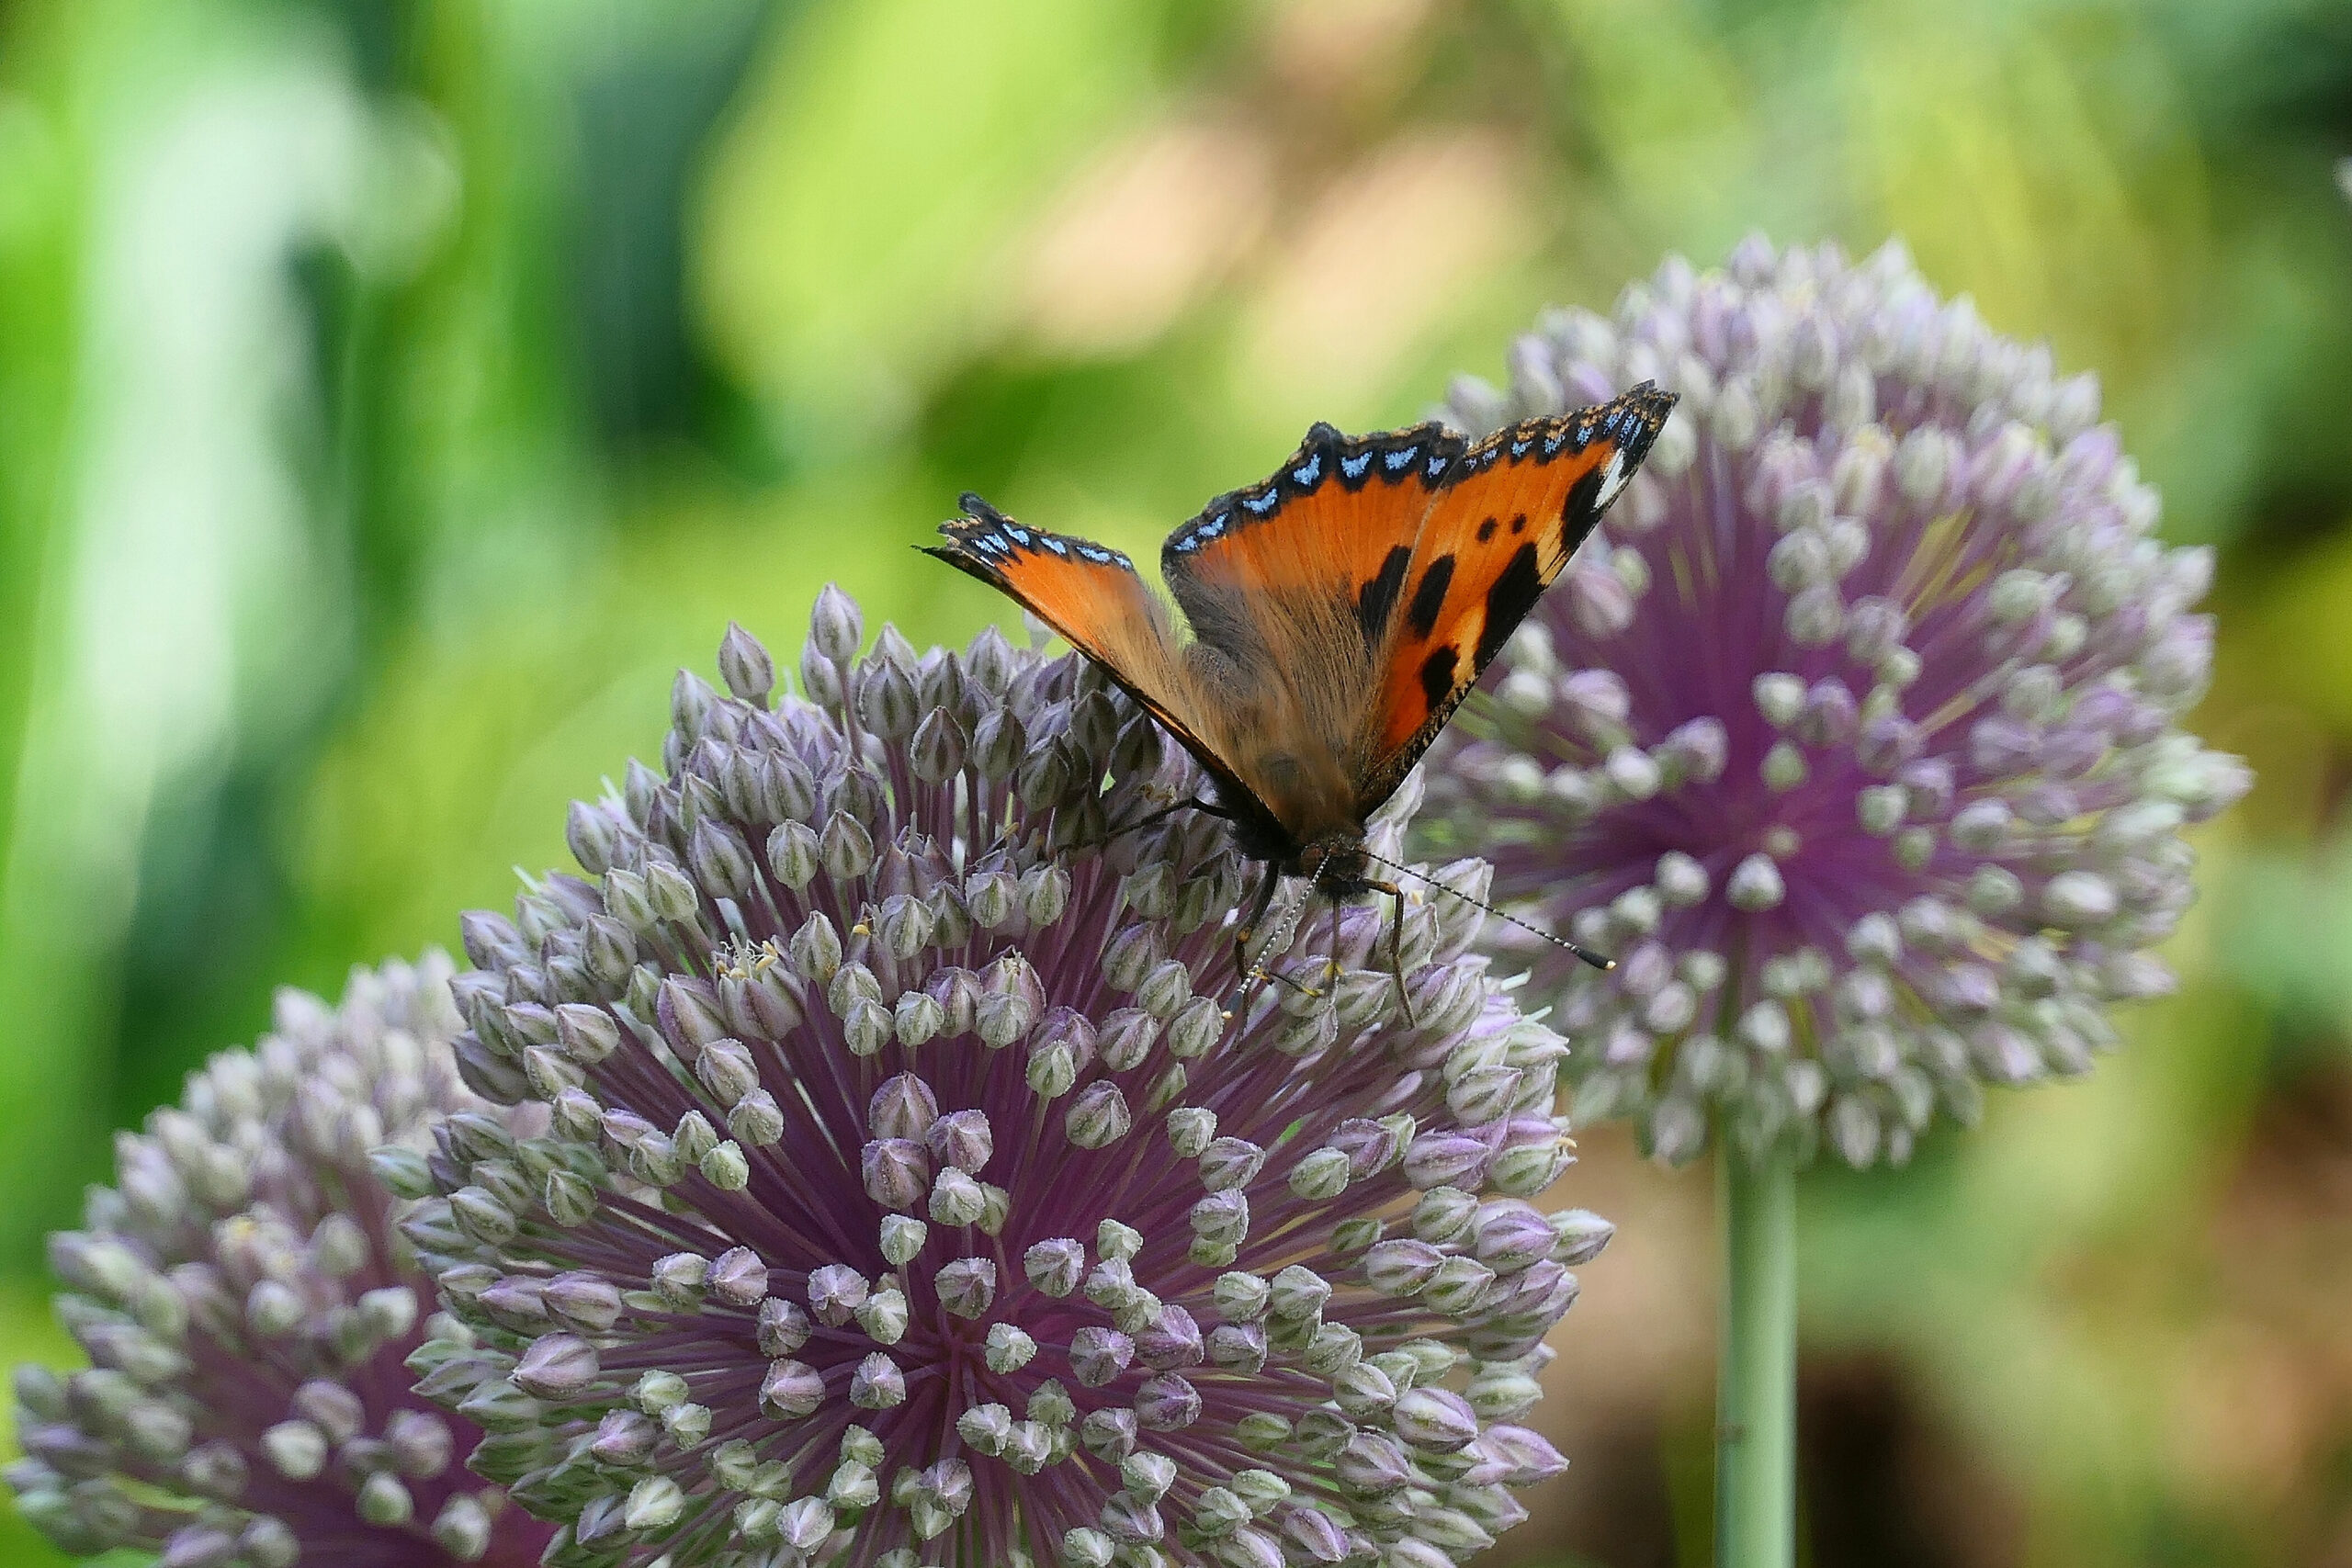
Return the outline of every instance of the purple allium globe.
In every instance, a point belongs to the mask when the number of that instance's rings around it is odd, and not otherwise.
[[[1846,1162],[1902,1161],[1939,1111],[1973,1120],[1981,1087],[2082,1073],[2114,1038],[2107,1005],[2165,991],[2170,976],[2150,952],[2193,897],[2184,828],[2239,796],[2250,775],[2176,726],[2207,682],[2212,626],[2190,610],[2208,586],[2210,552],[2166,548],[2152,536],[2158,502],[2099,417],[2094,378],[2055,378],[2047,350],[1996,336],[1964,299],[1941,302],[1895,245],[1852,265],[1833,247],[1780,253],[1751,238],[1722,271],[1698,275],[1677,257],[1625,293],[1613,320],[1562,311],[1512,348],[1510,391],[1458,382],[1449,417],[1473,431],[1596,400],[1648,378],[1682,394],[1641,475],[1510,649],[1489,692],[1431,767],[1433,805],[1494,862],[1494,892],[1621,962],[1602,976],[1550,950],[1512,945],[1573,1040],[1577,1116],[1634,1118],[1656,1154],[1679,1162],[1701,1151],[1713,1122],[1754,1155],[1785,1139],[1807,1154],[1823,1133]]]
[[[1592,1214],[1532,1207],[1569,1160],[1554,1109],[1559,1037],[1520,1017],[1470,948],[1480,917],[1466,906],[1410,910],[1401,941],[1415,1026],[1405,1025],[1381,912],[1316,908],[1239,1022],[1226,1017],[1239,865],[1219,824],[1187,810],[1109,838],[1204,784],[1192,761],[1081,660],[1018,653],[989,631],[963,654],[916,651],[891,629],[862,660],[855,607],[831,589],[818,603],[798,697],[772,707],[769,655],[735,629],[719,658],[731,698],[682,674],[661,776],[632,765],[619,798],[572,808],[571,843],[592,881],[550,874],[521,896],[516,919],[470,915],[460,1060],[487,1093],[548,1105],[550,1134],[520,1142],[489,1116],[447,1122],[409,1229],[470,1332],[425,1348],[425,1387],[493,1431],[473,1463],[564,1529],[560,1562],[743,1565],[1450,1564],[1524,1516],[1510,1492],[1566,1462],[1518,1420],[1538,1397],[1544,1343],[1611,1228]]]
[[[278,994],[274,1031],[251,1050],[223,1051],[188,1079],[183,1101],[118,1138],[118,1185],[91,1190],[84,1229],[51,1237],[52,1265],[68,1287],[56,1307],[93,1365],[62,1376],[29,1364],[16,1370],[18,1436],[28,1456],[6,1470],[20,1512],[62,1549],[77,1556],[129,1548],[159,1551],[163,1568],[446,1568],[456,1563],[530,1564],[551,1533],[460,1466],[479,1430],[411,1395],[403,1359],[424,1340],[434,1292],[392,1224],[398,1203],[370,1175],[371,1146],[421,1143],[427,1117],[481,1104],[458,1082],[447,1043],[459,1022],[449,997],[450,963],[439,954],[355,972],[338,1007],[290,989]]]

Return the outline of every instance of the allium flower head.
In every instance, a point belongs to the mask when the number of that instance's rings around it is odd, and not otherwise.
[[[442,1568],[458,1562],[532,1563],[550,1533],[461,1467],[478,1430],[411,1395],[403,1360],[423,1339],[434,1292],[392,1224],[397,1203],[370,1175],[370,1147],[420,1142],[427,1116],[481,1104],[458,1083],[447,1045],[456,1027],[447,959],[356,972],[339,1007],[290,989],[278,995],[275,1030],[250,1051],[224,1051],[189,1078],[183,1101],[118,1138],[118,1185],[91,1190],[84,1229],[51,1238],[51,1263],[68,1287],[56,1307],[93,1366],[62,1377],[36,1365],[16,1370],[18,1435],[28,1457],[6,1471],[21,1512],[65,1551],[86,1555],[125,1547],[159,1551],[162,1568]]]
[[[1203,784],[1191,761],[1081,660],[1017,653],[991,631],[963,654],[916,651],[890,629],[863,660],[855,609],[831,590],[819,603],[797,697],[771,708],[772,662],[739,630],[719,654],[730,697],[682,674],[662,775],[633,765],[618,798],[573,807],[571,841],[591,881],[552,874],[522,895],[516,918],[469,917],[463,1061],[485,1090],[549,1106],[549,1135],[518,1142],[488,1117],[447,1123],[410,1230],[476,1337],[428,1347],[426,1385],[494,1431],[473,1462],[565,1528],[561,1561],[788,1565],[1452,1564],[1522,1516],[1510,1491],[1565,1462],[1518,1419],[1537,1397],[1544,1337],[1577,1294],[1569,1267],[1600,1251],[1606,1222],[1532,1206],[1568,1160],[1552,1108],[1559,1038],[1519,1016],[1471,953],[1476,910],[1414,908],[1402,928],[1408,1029],[1379,911],[1316,909],[1242,1021],[1227,1021],[1232,917],[1243,874],[1218,824],[1189,812],[1102,840]]]
[[[1650,377],[1683,397],[1640,476],[1512,648],[1492,695],[1432,771],[1442,805],[1495,862],[1495,890],[1622,961],[1607,976],[1536,950],[1537,994],[1558,997],[1582,1115],[1635,1117],[1657,1154],[1687,1159],[1717,1121],[1752,1152],[1785,1136],[1808,1149],[1820,1131],[1850,1164],[1903,1159],[1939,1110],[1973,1119],[1980,1087],[2081,1073],[2113,1039],[2107,1004],[2165,991],[2169,976],[2147,950],[2169,933],[2193,894],[2183,828],[2238,796],[2249,775],[2176,728],[2208,678],[2212,626],[2190,611],[2208,586],[2211,553],[2156,541],[2157,501],[2104,424],[2093,377],[2056,378],[2047,352],[1990,333],[1965,299],[1940,302],[1896,246],[1852,265],[1833,247],[1781,252],[1750,239],[1723,271],[1698,275],[1678,258],[1623,295],[1613,321],[1563,311],[1513,346],[1510,391],[1457,383],[1451,417],[1470,429],[1598,400]]]

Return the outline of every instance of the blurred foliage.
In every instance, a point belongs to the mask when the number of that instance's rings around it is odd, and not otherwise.
[[[910,552],[960,491],[1143,551],[1208,494],[1263,473],[1316,417],[1357,428],[1407,421],[1549,302],[1600,306],[1670,248],[1708,265],[1748,229],[1866,249],[1900,233],[1939,285],[2107,381],[2111,416],[2168,498],[2170,535],[2220,548],[2221,671],[2201,728],[2258,767],[2256,795],[2205,836],[2207,901],[2173,946],[2184,993],[2127,1021],[2132,1045],[2089,1083],[1998,1103],[1982,1132],[1931,1144],[1906,1172],[1814,1179],[1807,1194],[1806,1516],[1813,1563],[2352,1563],[2352,223],[2332,166],[2352,142],[2352,7],[2327,0],[20,0],[0,8],[0,1352],[55,1359],[39,1247],[106,1168],[107,1129],[136,1121],[207,1051],[254,1034],[278,982],[333,990],[350,964],[455,941],[455,911],[507,897],[512,871],[560,860],[562,806],[657,739],[669,671],[707,663],[729,617],[790,650],[815,588],[837,579],[922,641],[960,639],[1003,605]],[[1551,1411],[1580,1467],[1498,1556],[1632,1565],[1704,1561],[1708,1241],[1704,1175],[1641,1169],[1603,1133],[1579,1177],[1626,1230],[1567,1325]],[[0,1516],[0,1559],[50,1562],[14,1517]]]

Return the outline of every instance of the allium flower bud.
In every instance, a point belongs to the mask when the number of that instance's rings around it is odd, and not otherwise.
[[[525,895],[530,919],[469,920],[485,959],[460,1049],[485,1087],[548,1108],[548,1135],[502,1149],[473,1123],[448,1123],[410,1230],[478,1344],[448,1349],[431,1392],[494,1427],[471,1461],[563,1529],[556,1551],[599,1562],[956,1564],[1459,1561],[1521,1512],[1504,1489],[1547,1473],[1544,1440],[1512,1424],[1535,1398],[1527,1359],[1575,1295],[1559,1257],[1593,1257],[1608,1227],[1576,1210],[1547,1219],[1503,1184],[1547,1181],[1564,1157],[1552,1098],[1558,1038],[1520,1016],[1475,955],[1476,911],[1413,906],[1404,915],[1405,994],[1453,998],[1406,1021],[1381,908],[1278,910],[1266,928],[1294,936],[1238,1020],[1230,926],[1246,877],[1219,822],[1182,813],[1107,838],[1204,784],[1190,760],[1082,660],[1014,653],[990,632],[966,655],[914,652],[887,629],[868,658],[854,658],[854,606],[829,594],[808,658],[814,697],[678,704],[666,780],[632,769],[627,799],[596,807],[601,886],[553,875]],[[807,779],[807,819],[780,816],[765,792],[699,790],[697,781],[748,771]],[[626,969],[583,962],[611,929],[629,931]],[[766,664],[730,633],[729,673]],[[509,1070],[551,1048],[563,1074]],[[1459,1201],[1414,1237],[1413,1218]]]
[[[731,624],[719,649],[718,665],[729,691],[737,698],[752,705],[764,705],[775,684],[775,664],[763,646],[739,626]]]
[[[1660,1156],[1689,1159],[1718,1125],[1752,1154],[1785,1141],[1808,1153],[1823,1133],[1845,1161],[1904,1160],[1938,1111],[1972,1121],[1982,1087],[2083,1073],[2115,1037],[2108,1004],[2164,992],[2171,979],[2152,953],[2194,895],[2182,829],[2235,800],[2250,775],[2177,728],[2208,677],[2212,626],[2191,611],[2211,576],[2210,551],[2164,548],[2152,535],[2158,503],[2098,415],[2093,379],[2055,380],[2047,350],[1994,335],[1965,300],[1939,301],[1896,246],[1851,265],[1833,247],[1781,253],[1750,239],[1723,271],[1698,275],[1678,258],[1624,294],[1613,321],[1564,311],[1520,344],[1511,393],[1464,384],[1452,412],[1470,429],[1600,399],[1651,377],[1683,397],[1640,474],[1501,658],[1495,691],[1467,714],[1431,773],[1442,812],[1495,858],[1494,892],[1620,962],[1607,976],[1497,928],[1497,947],[1537,972],[1532,995],[1558,998],[1580,1117],[1631,1117]]]
[[[89,1370],[63,1374],[28,1364],[15,1371],[18,1437],[27,1456],[6,1470],[21,1514],[66,1552],[155,1551],[163,1562],[289,1568],[298,1562],[441,1568],[458,1562],[533,1563],[552,1533],[463,1466],[482,1427],[412,1395],[406,1359],[426,1337],[434,1289],[392,1224],[401,1198],[431,1190],[423,1129],[427,1118],[462,1112],[466,1124],[451,1137],[483,1167],[509,1162],[518,1147],[503,1119],[458,1084],[448,1043],[462,1022],[451,1002],[449,961],[437,955],[355,973],[338,1007],[296,991],[279,993],[273,1032],[250,1051],[223,1051],[188,1079],[183,1100],[117,1140],[118,1185],[92,1190],[84,1229],[51,1237],[51,1258],[65,1286],[57,1312],[91,1359]],[[551,1392],[580,1379],[558,1344],[534,1359],[526,1375]],[[438,1319],[446,1353],[463,1355],[463,1329]],[[510,930],[482,935],[492,946],[519,952]]]

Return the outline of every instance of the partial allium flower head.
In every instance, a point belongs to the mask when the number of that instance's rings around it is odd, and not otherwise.
[[[1520,1017],[1472,953],[1476,909],[1415,908],[1402,926],[1406,1025],[1381,911],[1317,908],[1237,1021],[1230,925],[1244,875],[1219,824],[1188,810],[1108,838],[1204,785],[1193,764],[1082,660],[1017,653],[991,631],[963,654],[916,651],[888,628],[864,660],[855,607],[831,589],[818,603],[798,697],[773,705],[770,656],[733,630],[718,660],[731,696],[682,674],[661,775],[634,764],[617,798],[573,807],[570,840],[589,878],[550,874],[520,897],[516,918],[469,916],[463,1061],[485,1092],[549,1107],[549,1135],[518,1141],[491,1117],[454,1118],[430,1161],[394,1176],[425,1199],[410,1228],[472,1333],[425,1348],[425,1386],[493,1431],[473,1462],[565,1529],[561,1561],[786,1565],[1445,1564],[1466,1557],[1523,1515],[1510,1488],[1555,1473],[1565,1461],[1518,1420],[1538,1397],[1543,1343],[1611,1229],[1590,1214],[1533,1208],[1568,1160],[1553,1102],[1560,1039]]]
[[[84,1229],[53,1236],[51,1259],[67,1287],[56,1307],[93,1365],[62,1377],[37,1365],[16,1370],[18,1436],[28,1456],[6,1471],[21,1513],[65,1551],[86,1555],[124,1548],[158,1551],[163,1568],[445,1568],[452,1563],[533,1563],[551,1532],[461,1467],[479,1429],[412,1396],[404,1359],[424,1340],[434,1292],[393,1224],[398,1203],[370,1174],[371,1147],[420,1142],[426,1117],[458,1109],[489,1110],[458,1082],[447,1044],[457,1026],[447,958],[356,971],[338,1007],[290,989],[278,995],[274,1031],[250,1051],[224,1051],[189,1078],[183,1101],[118,1138],[118,1185],[91,1190]]]
[[[2096,379],[2055,377],[2048,353],[1992,333],[1965,299],[1939,301],[1897,246],[1852,265],[1833,247],[1781,252],[1750,239],[1724,271],[1697,275],[1678,257],[1623,295],[1614,319],[1561,311],[1512,348],[1510,391],[1458,382],[1450,417],[1472,430],[1600,399],[1652,377],[1683,398],[1640,475],[1508,653],[1498,682],[1431,770],[1442,807],[1495,863],[1494,890],[1621,961],[1603,976],[1551,950],[1524,950],[1576,1052],[1578,1115],[1635,1118],[1657,1154],[1690,1158],[1717,1124],[1752,1153],[1787,1137],[1807,1151],[1822,1131],[1847,1162],[1901,1161],[1939,1110],[1972,1120],[1981,1088],[2082,1073],[2114,1038],[2107,1005],[2165,991],[2169,974],[2151,953],[2191,900],[2191,854],[2179,831],[2243,794],[2249,775],[2176,727],[2208,679],[2212,626],[2191,611],[2211,574],[2209,551],[2165,548],[2153,535],[2158,502],[2099,417]]]

